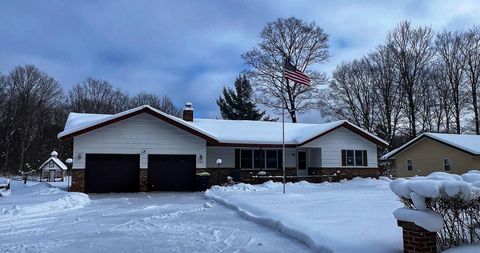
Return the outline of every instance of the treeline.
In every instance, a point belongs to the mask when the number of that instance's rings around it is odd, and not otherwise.
[[[140,93],[133,96],[118,88],[114,88],[108,81],[89,78],[75,85],[69,91],[64,91],[57,80],[32,65],[14,67],[8,74],[0,74],[0,174],[17,174],[21,171],[25,172],[35,170],[47,158],[52,150],[56,149],[62,158],[71,157],[71,142],[62,143],[58,140],[57,134],[62,131],[69,112],[97,113],[114,114],[144,104],[148,104],[169,114],[179,116],[181,112],[180,108],[176,107],[168,97],[147,93]]]
[[[370,131],[375,132],[390,143],[393,148],[423,132],[468,133],[480,134],[479,96],[480,90],[480,27],[473,27],[465,31],[450,31],[446,30],[435,32],[429,27],[414,27],[408,22],[403,22],[387,35],[386,41],[364,57],[340,64],[334,71],[328,89],[323,95],[320,104],[324,114],[348,120]]]

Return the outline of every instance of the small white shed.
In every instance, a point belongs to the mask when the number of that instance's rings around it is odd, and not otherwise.
[[[44,162],[39,168],[42,172],[42,180],[49,181],[47,182],[63,181],[64,179],[65,174],[67,170],[67,166],[60,160],[57,158],[58,154],[55,150],[51,152],[51,157]]]

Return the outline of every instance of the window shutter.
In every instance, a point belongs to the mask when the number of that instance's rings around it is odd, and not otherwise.
[[[346,150],[342,150],[341,152],[342,160],[342,166],[346,166]]]
[[[365,150],[364,149],[362,153],[363,157],[363,166],[366,166],[364,167],[368,166],[367,155],[367,151]]]
[[[240,169],[240,149],[235,149],[235,167],[236,169]]]

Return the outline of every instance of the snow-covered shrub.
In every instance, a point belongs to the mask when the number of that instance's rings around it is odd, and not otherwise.
[[[464,244],[480,243],[480,171],[473,170],[460,176],[443,172],[436,172],[424,177],[414,177],[410,179],[396,179],[390,183],[390,187],[394,193],[398,195],[406,208],[429,212],[433,211],[439,214],[443,217],[443,227],[438,233],[439,242],[443,248],[447,248]]]

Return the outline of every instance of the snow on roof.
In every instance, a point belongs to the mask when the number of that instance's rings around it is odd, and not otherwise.
[[[64,130],[58,134],[58,138],[60,138],[93,126],[112,120],[146,109],[150,110],[158,114],[168,118],[180,124],[191,128],[196,131],[205,135],[213,138],[211,135],[205,132],[190,125],[184,120],[165,113],[161,111],[147,105],[136,107],[113,115],[109,114],[100,114],[78,113],[70,113],[67,119]]]
[[[480,155],[480,135],[453,134],[439,133],[423,133],[400,147],[389,152],[381,157],[381,159],[389,159],[400,151],[406,148],[423,137],[429,137],[436,140],[447,144],[476,155]]]
[[[210,133],[222,142],[227,143],[254,144],[276,144],[281,143],[282,129],[282,124],[279,122],[257,121],[243,120],[229,120],[207,119],[202,119],[196,118],[191,124]],[[299,144],[324,132],[339,126],[347,121],[335,121],[329,123],[319,124],[285,123],[285,144]]]
[[[40,170],[44,168],[44,166],[48,164],[51,160],[52,161],[63,170],[67,170],[67,166],[59,159],[56,157],[51,157],[45,161],[39,168],[40,168]]]
[[[172,116],[146,105],[145,105],[113,115],[102,114],[70,113],[63,132],[59,133],[58,137],[61,138],[82,130],[114,119],[147,108],[191,129],[201,133],[219,142],[226,143],[253,144],[281,144],[282,128],[281,122],[254,121],[248,120],[230,120],[208,119],[194,118],[193,122],[188,121]],[[320,124],[285,123],[285,144],[299,144],[337,127],[343,124],[348,124],[383,144],[389,144],[376,136],[344,120]]]

